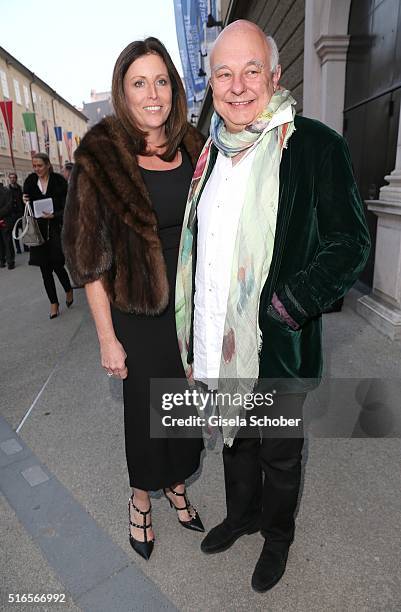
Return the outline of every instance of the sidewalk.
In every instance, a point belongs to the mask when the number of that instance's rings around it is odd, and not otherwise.
[[[0,608],[7,610],[86,610],[90,611],[167,610],[198,611],[267,610],[274,612],[375,611],[397,612],[401,609],[400,546],[399,516],[401,504],[400,441],[396,438],[321,439],[310,437],[305,449],[306,461],[303,490],[295,538],[284,579],[270,592],[259,596],[250,588],[250,578],[264,541],[258,533],[240,539],[228,552],[206,557],[198,550],[201,536],[181,528],[165,500],[158,494],[151,500],[157,540],[150,562],[144,562],[133,552],[128,542],[127,503],[129,493],[124,452],[121,383],[105,376],[99,364],[97,341],[82,289],[75,292],[74,306],[68,311],[59,293],[63,314],[50,322],[39,270],[26,265],[26,255],[18,255],[15,271],[0,270],[1,346],[0,442],[1,580]],[[401,379],[401,343],[392,343],[369,326],[354,312],[357,291],[350,291],[342,312],[324,316],[326,372],[335,377],[384,377]],[[199,473],[192,480],[189,492],[208,530],[224,517],[224,489],[220,448],[206,453]],[[8,593],[66,593],[64,604],[7,604]],[[14,433],[31,407],[18,435]]]

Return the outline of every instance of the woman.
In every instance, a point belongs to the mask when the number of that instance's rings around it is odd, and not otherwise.
[[[50,302],[50,319],[56,318],[59,314],[59,303],[53,273],[56,274],[66,294],[66,304],[69,309],[73,302],[73,290],[65,267],[65,261],[61,245],[61,232],[65,202],[67,191],[67,182],[60,174],[53,172],[49,158],[45,153],[37,153],[32,157],[33,171],[26,179],[23,186],[23,199],[25,203],[47,198],[51,198],[53,202],[53,213],[43,213],[42,217],[38,219],[39,228],[45,241],[42,245],[30,248],[30,255],[29,264],[39,266],[42,274],[45,289]]]
[[[105,118],[85,136],[75,155],[75,165],[70,181],[63,237],[68,266],[75,281],[85,287],[88,301],[95,321],[100,346],[101,362],[108,375],[123,379],[126,453],[132,495],[129,501],[130,542],[136,552],[148,560],[153,549],[154,534],[150,521],[151,506],[148,491],[163,488],[166,496],[177,511],[179,520],[184,527],[200,531],[204,530],[198,514],[186,497],[185,481],[199,466],[202,443],[200,439],[158,439],[150,437],[149,412],[149,379],[154,378],[184,378],[175,329],[174,304],[175,277],[182,220],[191,177],[204,139],[194,128],[187,124],[185,95],[181,80],[165,47],[155,37],[131,43],[119,56],[113,72],[112,93],[115,116]]]

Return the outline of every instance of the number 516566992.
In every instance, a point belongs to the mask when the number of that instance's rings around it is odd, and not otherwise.
[[[65,593],[8,593],[8,603],[65,603]]]

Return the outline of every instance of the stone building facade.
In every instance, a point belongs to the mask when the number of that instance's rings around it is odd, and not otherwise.
[[[45,153],[45,126],[47,126],[50,144],[49,156],[55,170],[60,169],[60,159],[54,130],[54,126],[61,126],[64,133],[72,132],[71,153],[75,150],[77,144],[87,130],[87,117],[59,95],[46,83],[4,49],[0,47],[0,101],[12,101],[13,117],[13,139],[12,144],[15,163],[15,168],[20,180],[32,171],[31,158],[31,148],[24,126],[22,114],[26,112],[35,112],[39,150]],[[0,180],[7,184],[6,175],[13,169],[8,135],[3,115],[0,112]],[[69,159],[69,152],[63,138],[62,145],[61,158],[62,164]]]

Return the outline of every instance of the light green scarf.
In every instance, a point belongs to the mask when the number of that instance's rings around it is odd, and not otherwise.
[[[188,379],[192,382],[192,367],[187,361],[192,315],[193,241],[198,201],[209,168],[212,141],[224,155],[233,156],[255,144],[256,151],[246,189],[244,202],[239,221],[232,262],[230,288],[225,322],[218,388],[221,393],[243,394],[252,392],[258,377],[259,367],[258,355],[261,339],[258,323],[259,298],[269,272],[274,243],[279,191],[279,169],[282,151],[294,130],[294,100],[288,91],[280,89],[272,97],[268,106],[252,125],[248,126],[240,133],[232,134],[226,130],[220,117],[215,114],[211,126],[211,136],[206,143],[197,164],[190,189],[183,225],[177,271],[176,292],[176,320],[178,339],[184,368]],[[292,121],[269,127],[276,115],[290,106],[292,111]],[[242,413],[238,406],[219,406],[222,418],[234,418]],[[231,445],[238,427],[223,426],[224,443]]]

